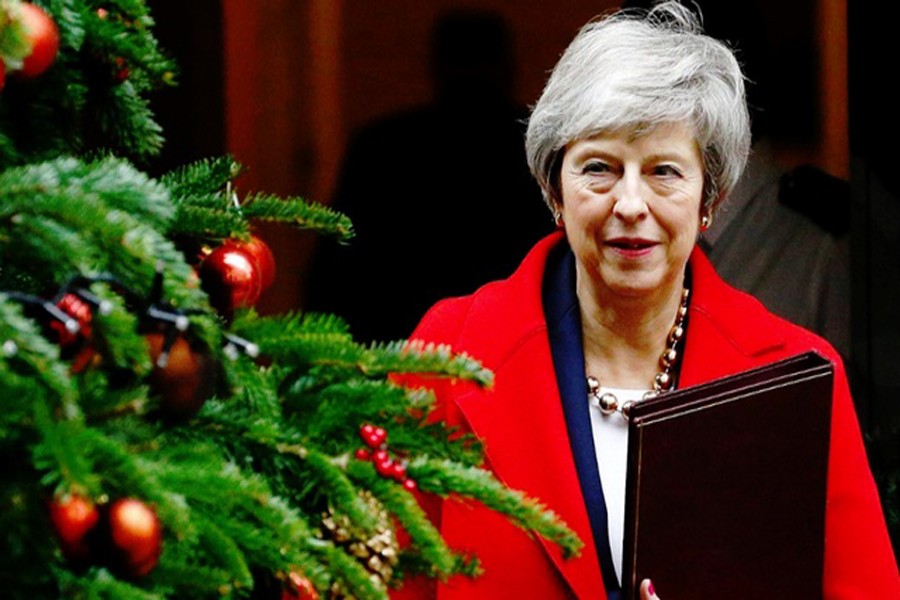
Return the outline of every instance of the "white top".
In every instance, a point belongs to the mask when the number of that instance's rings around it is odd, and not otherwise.
[[[619,412],[608,415],[602,414],[597,400],[591,395],[590,400],[591,409],[590,414],[594,446],[607,512],[609,542],[617,578],[621,584],[623,546],[626,474],[627,469],[628,423]],[[620,406],[627,401],[640,401],[648,390],[629,390],[601,387],[598,394],[611,393],[616,396]]]

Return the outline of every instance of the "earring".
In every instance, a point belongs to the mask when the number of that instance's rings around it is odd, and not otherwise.
[[[707,231],[712,224],[713,220],[711,213],[705,211],[702,215],[700,221],[700,231]]]
[[[553,212],[553,217],[556,227],[563,227],[564,225],[563,218],[561,212],[556,208]]]

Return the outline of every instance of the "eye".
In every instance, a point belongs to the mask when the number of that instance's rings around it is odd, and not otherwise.
[[[602,161],[596,160],[592,160],[585,163],[582,168],[582,173],[587,174],[604,174],[612,171],[611,166]]]
[[[661,164],[653,167],[652,171],[653,175],[665,178],[679,178],[683,175],[680,170],[674,166],[669,164]]]

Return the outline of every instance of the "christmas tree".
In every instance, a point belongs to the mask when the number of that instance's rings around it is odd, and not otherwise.
[[[458,495],[479,501],[560,545],[566,554],[576,553],[581,542],[540,504],[504,487],[483,469],[479,443],[428,419],[434,395],[399,383],[433,375],[489,386],[492,375],[471,358],[452,354],[448,348],[398,342],[361,346],[338,316],[316,314],[258,315],[252,305],[274,276],[275,262],[263,241],[253,235],[253,223],[274,220],[349,241],[353,227],[343,215],[298,198],[276,198],[261,192],[239,197],[233,183],[241,167],[228,157],[193,163],[154,180],[137,167],[160,150],[164,138],[148,106],[147,94],[175,82],[175,68],[156,45],[151,17],[142,0],[48,0],[34,3],[0,0],[0,400],[0,460],[6,466],[0,479],[0,579],[5,597],[148,598],[181,597],[383,598],[410,573],[438,577],[478,573],[477,557],[457,555],[446,545],[417,502],[420,495]]]

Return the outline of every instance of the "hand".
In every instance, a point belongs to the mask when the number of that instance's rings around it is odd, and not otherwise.
[[[656,594],[652,583],[650,579],[645,579],[641,582],[640,589],[640,594],[641,600],[659,600],[659,598]]]

